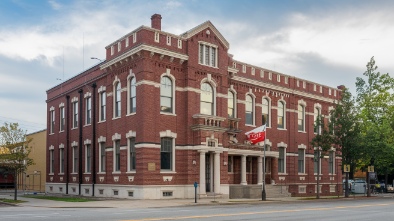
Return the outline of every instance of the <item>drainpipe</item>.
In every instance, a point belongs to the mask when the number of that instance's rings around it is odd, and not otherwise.
[[[82,127],[83,129],[82,122],[82,115],[83,107],[82,109],[83,99],[83,90],[81,89],[77,92],[80,94],[79,111],[79,148],[79,195],[81,195],[82,174],[82,150],[83,146],[82,141]]]
[[[67,99],[66,106],[66,111],[65,115],[66,119],[65,123],[66,135],[66,157],[67,155],[66,164],[66,194],[68,194],[69,180],[69,145],[69,128],[70,130],[69,123],[69,119],[71,119],[71,117],[69,115],[69,108],[70,104],[69,99],[70,101],[70,96],[68,95],[66,95],[66,101]]]
[[[95,192],[96,174],[96,132],[96,121],[97,123],[96,116],[96,87],[97,87],[96,83],[93,83],[92,86],[93,90],[92,101],[92,128],[93,132],[92,139],[92,148],[93,154],[92,152],[93,158],[92,167],[92,196],[95,196]]]

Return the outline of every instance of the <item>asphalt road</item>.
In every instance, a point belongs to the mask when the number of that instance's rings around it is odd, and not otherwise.
[[[284,202],[261,203],[230,205],[190,206],[162,208],[147,208],[141,209],[125,208],[58,208],[7,206],[0,207],[0,220],[16,220],[20,221],[27,220],[39,221],[52,220],[62,221],[77,220],[184,220],[224,220],[228,221],[233,220],[271,220],[275,221],[286,220],[301,220],[305,221],[312,220],[333,220],[337,221],[346,220],[354,220],[358,221],[367,220],[379,221],[392,220],[394,217],[394,198],[388,198],[339,199]]]

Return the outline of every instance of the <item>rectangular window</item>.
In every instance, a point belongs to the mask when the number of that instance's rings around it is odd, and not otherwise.
[[[125,42],[125,47],[128,47],[129,45],[129,37],[126,37]]]
[[[305,150],[303,149],[298,149],[298,173],[305,173],[304,163],[305,155]]]
[[[136,169],[136,154],[135,143],[135,139],[134,137],[129,139],[129,170],[132,171]]]
[[[288,78],[289,77],[285,76],[285,84],[288,84]]]
[[[304,122],[305,110],[304,106],[300,105],[298,105],[298,131],[305,131]]]
[[[329,172],[330,174],[334,174],[334,167],[335,157],[335,153],[334,151],[330,151],[329,154]]]
[[[252,75],[255,75],[255,69],[256,68],[252,67],[251,72]]]
[[[60,126],[59,130],[62,131],[64,131],[65,125],[65,109],[66,108],[62,107],[60,109]]]
[[[60,158],[59,164],[60,162],[59,167],[59,173],[64,173],[64,148],[60,148],[59,151],[59,160]]]
[[[78,126],[78,102],[74,102],[72,106],[73,106],[73,128],[77,128]]]
[[[54,149],[50,150],[50,174],[53,174],[54,172],[54,150],[52,150]]]
[[[306,83],[307,82],[303,81],[303,86],[304,90],[306,87]]]
[[[314,84],[313,89],[315,92],[316,90],[316,84]]]
[[[100,95],[100,121],[105,121],[106,119],[106,92],[102,92]]]
[[[246,65],[242,65],[242,72],[245,73],[246,73]]]
[[[260,70],[260,77],[263,78],[264,78],[264,71],[262,70]]]
[[[74,146],[76,147],[73,147],[73,173],[77,173],[78,171],[78,147]]]
[[[110,48],[111,52],[111,55],[115,54],[114,53],[114,46],[111,46],[111,50]]]
[[[180,39],[178,39],[178,48],[181,49],[182,49],[182,40]]]
[[[200,43],[199,48],[199,63],[203,65],[205,65],[213,67],[217,67],[217,59],[218,61],[217,54],[217,47],[215,46],[211,46],[204,44]]]
[[[170,47],[171,43],[171,36],[167,36],[167,45],[169,45]]]
[[[161,138],[161,170],[172,170],[172,146],[173,146],[172,142],[173,142],[172,138],[164,137],[166,138]]]
[[[116,140],[115,143],[115,171],[120,171],[120,140]]]
[[[315,150],[314,153],[314,174],[317,174],[319,164],[320,160],[320,157],[317,150]],[[321,171],[321,168],[320,169]]]
[[[331,95],[331,88],[329,88],[328,91],[329,95]]]
[[[106,158],[105,143],[101,142],[103,143],[98,144],[100,145],[100,172],[104,172],[106,171],[105,167],[106,169]]]
[[[297,87],[299,87],[299,80],[297,80],[296,83]]]
[[[55,121],[55,112],[56,111],[52,110],[50,112],[50,134],[53,134],[54,133]]]
[[[160,38],[160,34],[157,32],[155,32],[155,37],[154,38],[155,42],[159,43]]]
[[[322,93],[322,86],[320,86],[319,92]]]
[[[85,164],[86,166],[85,171],[86,173],[90,173],[91,171],[91,145],[89,144],[87,145],[86,146],[86,150],[85,157],[86,155]]]
[[[137,33],[135,33],[137,32],[133,33],[133,43],[136,43],[137,37]]]
[[[269,72],[269,80],[272,80],[272,72]]]
[[[279,152],[278,165],[278,173],[285,173],[285,149],[284,147],[280,147],[278,148]]]
[[[280,82],[281,80],[281,78],[279,74],[277,74],[277,82]]]
[[[278,107],[277,111],[278,115],[278,128],[283,129],[285,129],[285,107],[284,103],[280,101],[279,103],[278,101]]]
[[[86,125],[91,124],[91,116],[92,118],[91,112],[92,114],[91,107],[92,109],[91,102],[91,97],[87,97],[89,98],[86,98]]]
[[[121,50],[121,42],[118,42],[118,52],[122,51]]]

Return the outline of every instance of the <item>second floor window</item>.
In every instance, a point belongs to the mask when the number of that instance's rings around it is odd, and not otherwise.
[[[100,145],[100,172],[104,172],[106,171],[105,167],[106,169],[106,157],[105,144],[106,143],[102,142],[98,145]]]
[[[86,157],[85,162],[86,160],[86,166],[85,171],[86,173],[90,173],[91,171],[91,145],[89,144],[87,145],[86,146]]]
[[[246,96],[245,105],[245,124],[253,125],[253,100],[252,96],[248,95]]]
[[[120,159],[121,161],[120,156],[120,140],[116,140],[115,143],[115,160],[114,171],[120,171]]]
[[[235,100],[234,93],[230,91],[228,93],[228,117],[231,118],[235,118]]]
[[[298,105],[298,131],[305,131],[304,117],[305,115],[305,109],[303,105]]]
[[[73,149],[73,173],[78,173],[78,147],[74,146]]]
[[[135,138],[133,137],[134,138],[129,138],[129,170],[132,171],[136,169],[136,155],[135,142]]]
[[[264,124],[268,127],[270,127],[269,111],[270,109],[269,104],[269,100],[267,98],[263,98],[262,103],[262,125],[264,125]]]
[[[279,149],[278,167],[278,172],[281,173],[285,173],[285,149],[286,148],[282,147],[277,148]]]
[[[64,173],[64,148],[60,148],[59,151],[59,160],[60,158],[59,163],[59,173]]]
[[[330,174],[334,174],[334,167],[335,163],[334,165],[335,159],[335,153],[334,151],[330,151],[329,154],[329,172]]]
[[[200,112],[201,114],[214,115],[214,104],[213,91],[212,86],[208,83],[203,83],[201,86],[200,108]]]
[[[172,113],[173,111],[173,86],[172,81],[169,77],[165,76],[161,78],[160,95],[160,110],[161,112],[165,112]]]
[[[136,111],[136,81],[134,76],[130,81],[129,96],[129,112],[131,113],[135,113]]]
[[[200,42],[199,49],[199,63],[205,65],[213,67],[217,67],[217,47],[208,45],[201,43]]]
[[[316,107],[314,109],[314,133],[318,133],[319,132],[319,128],[317,120],[318,122],[320,115],[320,109]]]
[[[106,92],[102,92],[100,95],[100,121],[105,121],[106,119]]]
[[[50,153],[50,174],[53,174],[54,172],[54,151],[53,149],[49,151]]]
[[[89,98],[86,98],[86,124],[91,124],[91,116],[92,118],[91,112],[92,114],[91,109],[92,108],[91,101],[91,97],[87,97]]]
[[[115,89],[115,115],[113,116],[117,117],[120,117],[121,115],[121,87],[119,81],[117,84],[116,82]]]
[[[73,106],[73,128],[77,128],[78,126],[78,102],[74,102],[72,106]]]
[[[304,163],[305,155],[305,150],[303,149],[298,149],[298,173],[305,173]]]
[[[62,107],[60,109],[60,126],[59,130],[61,131],[64,131],[65,123],[65,109],[66,108]]]
[[[51,134],[54,133],[55,121],[55,112],[56,111],[52,110],[50,112],[50,132]]]
[[[172,138],[166,137],[162,138],[161,139],[161,170],[172,170]]]
[[[285,107],[283,102],[281,101],[279,101],[278,104],[278,128],[283,129],[285,128],[285,109],[284,109]]]

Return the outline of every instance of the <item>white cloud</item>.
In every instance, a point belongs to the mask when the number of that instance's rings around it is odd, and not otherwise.
[[[63,7],[62,6],[61,4],[54,0],[49,0],[48,2],[53,9],[55,10],[59,10]]]

